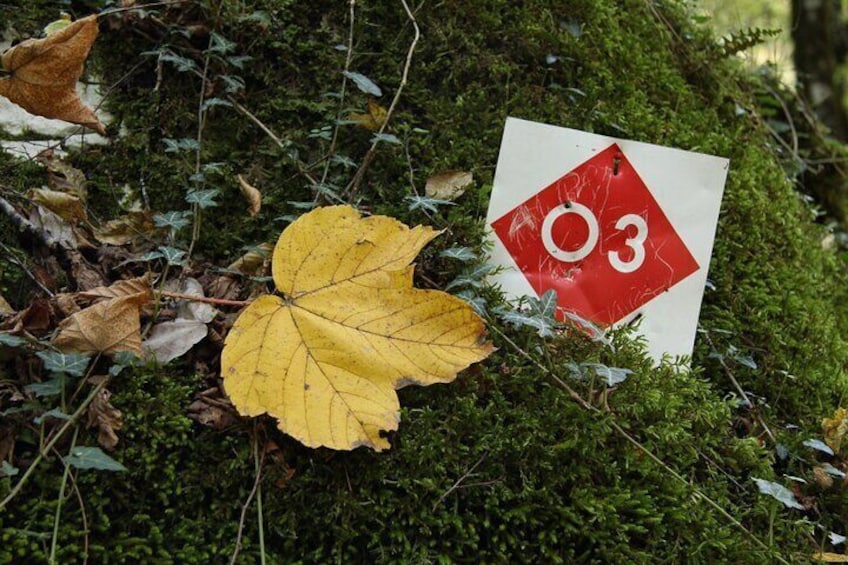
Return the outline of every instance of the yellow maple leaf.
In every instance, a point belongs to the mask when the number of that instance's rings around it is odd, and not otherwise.
[[[348,115],[347,120],[354,123],[358,126],[373,131],[379,130],[386,121],[388,114],[387,110],[373,99],[369,98],[367,106],[367,113],[357,113],[353,112]]]
[[[441,232],[422,226],[411,228],[385,215],[365,218],[348,205],[319,208],[294,221],[280,236],[272,255],[272,275],[279,295],[263,295],[243,310],[227,337],[221,360],[224,388],[239,412],[249,417],[267,413],[277,419],[279,428],[308,446],[350,450],[363,445],[379,451],[391,447],[382,432],[398,429],[399,403],[395,390],[408,384],[424,385],[451,382],[459,371],[489,355],[494,349],[485,339],[485,324],[463,300],[440,291],[412,288],[412,261],[423,247]]]
[[[76,84],[82,73],[83,65],[98,34],[97,15],[92,15],[65,26],[42,39],[29,39],[14,46],[2,54],[2,65],[12,76],[0,80],[0,94],[31,113],[45,117],[58,119],[87,126],[105,135],[105,129],[92,110],[82,103],[76,91]]]

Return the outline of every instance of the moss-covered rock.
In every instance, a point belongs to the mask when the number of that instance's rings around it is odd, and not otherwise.
[[[750,82],[676,2],[574,0],[564,3],[442,2],[415,10],[422,37],[389,129],[402,143],[381,143],[356,198],[361,206],[411,222],[450,228],[419,261],[429,284],[445,284],[463,269],[435,252],[453,245],[479,245],[504,119],[513,116],[729,157],[731,164],[692,371],[670,362],[654,369],[637,340],[622,333],[614,350],[569,333],[546,342],[512,327],[499,329],[564,380],[571,374],[567,362],[595,361],[635,371],[613,391],[596,392],[588,382],[573,384],[598,410],[583,410],[541,370],[496,334],[499,352],[451,385],[400,392],[405,413],[391,453],[309,451],[262,423],[212,433],[187,419],[187,406],[205,383],[186,365],[138,369],[113,381],[113,402],[127,418],[115,456],[129,468],[125,473],[80,472],[75,480],[86,512],[72,494],[64,503],[59,530],[59,562],[79,561],[87,549],[90,562],[225,562],[234,550],[242,509],[254,481],[253,436],[280,448],[268,454],[262,489],[264,543],[269,562],[453,562],[768,563],[810,555],[830,530],[844,534],[841,488],[800,487],[810,498],[808,511],[790,510],[757,492],[752,477],[774,480],[782,474],[811,476],[814,454],[802,446],[847,393],[843,261],[821,246],[824,231],[788,179],[755,112]],[[109,104],[127,133],[110,146],[74,154],[71,162],[89,175],[91,200],[104,217],[112,212],[116,186],[143,187],[157,211],[188,209],[183,197],[191,186],[221,189],[220,206],[203,220],[197,255],[222,266],[245,246],[273,239],[302,202],[321,194],[327,202],[341,196],[369,146],[372,133],[349,125],[339,129],[335,159],[325,160],[337,116],[365,108],[368,98],[348,84],[341,112],[338,98],[348,33],[348,4],[266,1],[245,10],[233,4],[168,8],[157,20],[129,19],[104,28],[95,53],[97,69],[113,87]],[[414,29],[400,3],[357,3],[351,68],[379,83],[386,107],[399,82]],[[42,561],[48,552],[62,468],[53,457],[2,515],[0,561]],[[453,206],[428,218],[404,201],[431,173],[450,169],[473,170],[479,183]],[[200,91],[207,100],[232,97],[254,117],[222,104],[205,113],[200,162],[217,164],[199,178],[194,152],[169,152],[165,139],[197,139]],[[266,196],[260,217],[249,221],[237,197],[234,173],[246,172]],[[261,552],[255,506],[246,513],[240,562],[256,563]],[[235,44],[208,54],[211,29]],[[34,446],[20,440],[15,455],[24,467]],[[225,76],[239,76],[246,87],[228,94]],[[621,433],[622,429],[660,459],[661,466]],[[756,403],[753,409],[740,403],[738,386]],[[178,71],[180,60],[194,61],[194,70]],[[255,121],[282,137],[277,144]],[[213,85],[201,90],[204,68]],[[0,478],[1,495],[11,484]]]

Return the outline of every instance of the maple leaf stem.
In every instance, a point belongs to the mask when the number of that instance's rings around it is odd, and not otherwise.
[[[163,297],[181,299],[223,306],[237,306],[241,307],[249,305],[252,301],[243,301],[222,299],[192,295],[188,294],[165,291],[156,291],[157,294]]]

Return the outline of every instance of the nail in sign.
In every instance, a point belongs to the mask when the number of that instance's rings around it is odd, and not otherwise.
[[[557,292],[559,318],[568,311],[605,328],[641,315],[640,331],[647,337],[651,355],[691,353],[727,166],[724,159],[509,118],[505,131],[488,215],[493,235],[493,261],[508,268],[494,278],[510,296],[541,295],[552,288]]]

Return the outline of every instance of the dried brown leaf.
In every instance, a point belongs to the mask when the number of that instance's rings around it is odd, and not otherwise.
[[[7,329],[14,333],[28,332],[36,335],[40,335],[53,328],[54,310],[48,299],[42,298],[37,298],[24,310],[19,312],[9,320],[3,324],[3,329]]]
[[[53,341],[54,345],[60,349],[86,353],[103,353],[110,354],[122,351],[129,351],[141,357],[141,342],[139,312],[140,294],[105,300],[88,307],[62,321],[58,326],[60,331]]]
[[[87,220],[87,215],[83,204],[79,197],[65,192],[41,188],[43,189],[33,189],[30,196],[33,201],[56,214],[66,221],[72,224]]]
[[[150,213],[142,211],[131,211],[126,214],[115,219],[108,221],[99,228],[93,230],[94,237],[101,243],[112,245],[124,245],[141,239],[153,233],[156,229]]]
[[[434,175],[427,179],[425,187],[425,193],[427,197],[436,199],[452,201],[462,195],[465,191],[473,182],[473,173],[465,171],[448,171]]]
[[[44,165],[48,172],[48,188],[76,196],[84,203],[87,197],[86,178],[83,172],[55,156],[54,152],[50,149],[42,152],[36,156],[36,160]]]
[[[76,283],[79,290],[84,291],[105,285],[106,281],[104,277],[94,266],[90,264],[80,252],[76,250],[69,250],[67,254],[71,265],[71,276]]]
[[[270,262],[271,253],[273,250],[273,245],[267,242],[259,244],[256,250],[249,251],[227,267],[230,270],[237,271],[249,276],[256,276],[261,272],[265,272],[264,266]]]
[[[188,407],[188,417],[193,420],[205,426],[211,427],[216,430],[222,430],[234,424],[239,419],[232,404],[225,398],[220,390],[216,387],[199,393],[196,398]]]
[[[0,94],[31,113],[45,117],[58,119],[90,127],[105,135],[105,129],[92,110],[82,103],[76,90],[76,84],[83,71],[83,65],[98,34],[97,16],[93,15],[77,21],[43,39],[30,39],[22,42],[6,51],[2,56],[2,65],[12,76],[0,80]]]
[[[261,208],[261,195],[260,191],[249,183],[239,174],[237,177],[239,184],[240,190],[248,204],[248,212],[251,217],[253,217],[257,215]]]
[[[1,294],[0,297],[0,316],[11,314],[15,313],[15,311],[7,301]]]
[[[150,301],[152,296],[151,291],[151,279],[148,275],[140,277],[119,281],[107,287],[101,286],[79,293],[79,297],[93,299],[102,298],[107,299],[127,297],[134,298],[137,305],[142,305]]]
[[[359,127],[372,131],[379,130],[385,122],[387,117],[387,110],[378,103],[373,98],[369,98],[367,108],[367,113],[351,113],[347,116],[347,120],[353,122]]]
[[[52,299],[55,308],[62,318],[66,318],[80,311],[80,308],[74,299],[76,295],[71,293],[63,293],[55,295]]]
[[[99,431],[98,436],[98,443],[107,450],[112,450],[118,443],[119,439],[116,432],[122,428],[123,424],[122,412],[110,404],[111,393],[105,387],[94,398],[89,406],[87,416],[88,414],[87,428],[97,427]]]

